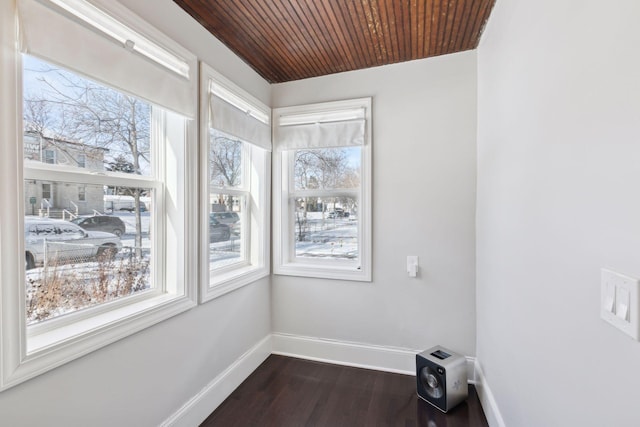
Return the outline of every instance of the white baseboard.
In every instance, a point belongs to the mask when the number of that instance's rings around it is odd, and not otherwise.
[[[378,346],[374,345],[317,338],[278,333],[273,333],[272,338],[272,353],[274,354],[361,368],[385,371],[409,375],[415,375],[415,351],[408,349]]]
[[[422,350],[383,346],[293,335],[289,334],[276,333],[272,335],[272,353],[274,354],[348,366],[384,371],[415,376],[416,354],[421,352]],[[469,382],[473,383],[475,363],[475,358],[466,356],[467,364],[467,374]]]
[[[271,354],[271,336],[268,335],[240,357],[179,409],[162,423],[160,427],[191,427],[200,425],[255,369]]]
[[[500,412],[492,392],[488,384],[480,363],[477,359],[475,362],[476,389],[482,407],[490,427],[505,427],[505,423]]]

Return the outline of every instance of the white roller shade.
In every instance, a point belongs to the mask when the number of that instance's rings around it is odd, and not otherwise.
[[[141,20],[137,29],[119,22],[116,18],[123,7],[113,1],[98,8],[89,3],[69,0],[60,3],[64,8],[54,5],[60,0],[19,0],[21,42],[23,51],[79,73],[90,78],[190,118],[195,118],[197,110],[197,58],[192,54]]]
[[[309,148],[322,148],[356,146],[364,144],[367,128],[367,121],[370,116],[370,97],[365,99],[318,104],[296,107],[288,107],[274,110],[275,121],[274,134],[274,143],[278,150],[287,150]]]
[[[249,96],[238,88],[231,90],[213,80],[210,84],[210,125],[214,128],[244,141],[258,146],[266,150],[271,151],[270,109],[254,99],[248,100]],[[228,82],[224,83],[228,86],[232,85]],[[219,81],[223,80],[218,76]]]
[[[268,122],[265,123],[257,119],[247,111],[241,110],[218,96],[211,94],[210,98],[211,126],[216,129],[233,136],[239,139],[253,144],[270,151],[271,149],[271,129]]]

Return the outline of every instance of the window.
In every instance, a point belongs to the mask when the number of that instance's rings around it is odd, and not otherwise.
[[[268,264],[269,204],[271,132],[270,125],[270,109],[204,64],[201,66],[201,86],[204,92],[201,96],[201,119],[202,151],[209,154],[201,163],[202,175],[202,226],[208,239],[202,243],[202,262],[203,266],[201,300],[206,301],[249,283],[269,273]]]
[[[44,157],[43,162],[47,164],[55,164],[56,162],[56,152],[53,150],[45,149],[43,155],[44,153]]]
[[[105,1],[85,2],[65,0],[20,0],[0,4],[0,27],[9,29],[0,38],[4,64],[22,73],[2,75],[0,101],[14,107],[0,110],[2,156],[0,170],[21,166],[12,176],[21,176],[18,183],[7,178],[0,181],[0,204],[2,228],[16,231],[0,235],[3,256],[0,260],[0,302],[3,315],[0,334],[3,363],[0,368],[0,391],[194,306],[196,296],[197,243],[196,192],[190,184],[197,180],[197,171],[188,166],[197,163],[197,151],[189,141],[196,133],[195,122],[197,107],[196,57],[149,26],[118,3]],[[55,217],[75,208],[81,215],[106,211],[108,197],[126,200],[127,209],[115,211],[109,217],[117,220],[109,227],[86,227]],[[21,52],[10,53],[18,43],[6,34],[15,34],[18,26]],[[126,43],[112,43],[123,34],[127,36]],[[9,190],[17,185],[22,195]],[[16,113],[23,122],[18,128]]]
[[[276,150],[274,178],[274,231],[276,238],[274,245],[274,273],[279,274],[367,281],[371,280],[371,213],[370,209],[371,155],[371,100],[367,98],[354,100],[274,109],[274,146]]]
[[[24,160],[25,195],[31,193],[29,179],[38,182],[45,175],[54,182],[43,184],[43,197],[48,200],[48,217],[53,212],[87,201],[87,186],[72,183],[93,183],[89,188],[91,203],[81,205],[78,213],[87,214],[104,209],[104,188],[116,188],[117,194],[132,196],[134,206],[140,206],[142,196],[147,196],[153,201],[159,199],[156,195],[162,187],[162,170],[155,170],[162,148],[151,136],[152,110],[156,108],[149,103],[104,85],[93,82],[75,73],[34,57],[23,55],[23,78],[25,85],[23,92],[24,133],[32,133],[38,129],[45,144],[55,145],[61,152],[68,153],[83,146],[101,154],[101,161],[91,170],[78,167],[69,168],[58,165],[44,169],[29,159]],[[155,284],[151,279],[157,270],[155,253],[162,243],[151,238],[158,233],[151,233],[153,219],[147,212],[138,214],[124,216],[136,232],[133,238],[115,244],[93,236],[93,232],[84,237],[83,242],[91,256],[68,256],[77,252],[70,236],[65,235],[65,229],[79,229],[64,221],[56,222],[57,236],[53,244],[49,239],[36,242],[44,249],[28,244],[25,252],[27,269],[26,274],[27,291],[26,302],[28,324],[34,324],[65,315],[93,305],[130,297],[138,293],[154,290]],[[108,259],[100,256],[106,248],[118,252]],[[53,289],[60,289],[57,299],[48,298]],[[31,113],[35,111],[45,115],[47,122],[39,123],[40,116]],[[91,174],[96,171],[105,172],[105,163],[113,174]],[[50,198],[52,187],[56,189],[57,199]],[[27,215],[25,221],[31,221],[34,217]],[[127,188],[121,185],[126,180]]]
[[[50,204],[52,200],[52,187],[51,183],[42,183],[42,199],[46,200],[47,206],[50,207]]]

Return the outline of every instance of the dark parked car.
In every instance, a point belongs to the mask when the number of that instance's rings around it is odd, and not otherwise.
[[[122,207],[118,210],[123,211],[134,212],[135,210],[135,206],[128,206],[126,207]],[[145,205],[141,203],[140,206],[140,212],[146,212],[147,210]]]
[[[224,224],[228,224],[230,225],[235,223],[239,221],[239,215],[235,212],[214,212],[210,214],[210,218],[211,217],[215,219],[219,222]]]
[[[229,226],[220,222],[210,214],[209,227],[209,232],[210,242],[216,242],[225,241],[229,240],[231,235],[231,231]]]
[[[76,218],[71,221],[86,230],[102,231],[112,233],[118,236],[120,236],[125,233],[126,228],[124,222],[119,217],[106,215],[95,215],[97,216],[81,217]]]
[[[348,213],[350,212],[344,212],[346,211],[339,209],[329,212],[328,217],[328,218],[332,219],[333,218],[348,218],[350,214]]]

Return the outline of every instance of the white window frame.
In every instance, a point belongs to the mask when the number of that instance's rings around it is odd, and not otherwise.
[[[78,186],[78,201],[81,202],[86,202],[86,185],[81,184],[79,185]]]
[[[53,195],[53,186],[52,182],[43,182],[39,185],[41,185],[42,199],[46,199],[48,203],[52,203]],[[48,197],[45,197],[45,186],[48,186]]]
[[[372,281],[372,273],[371,168],[371,98],[346,100],[273,109],[274,133],[273,214],[273,226],[274,240],[273,244],[274,274],[332,279],[362,281]],[[349,196],[355,193],[351,190],[321,190],[295,191],[291,170],[293,166],[294,150],[284,149],[278,145],[277,131],[275,127],[288,116],[309,117],[326,117],[330,120],[350,119],[349,114],[343,115],[342,111],[352,111],[364,108],[364,140],[361,149],[361,184],[359,190],[355,190],[359,204],[358,221],[358,251],[359,257],[357,261],[309,259],[295,256],[294,225],[293,212],[289,201],[295,196],[302,196],[307,193],[324,197],[343,195]],[[310,146],[305,148],[339,148],[328,146]]]
[[[139,177],[140,186],[156,188],[156,199],[153,211],[158,211],[154,219],[155,238],[161,245],[155,248],[156,260],[155,290],[46,321],[27,327],[25,314],[24,229],[24,178],[84,184],[102,184],[106,181],[123,186],[131,186],[131,175],[122,173],[106,172],[96,175],[80,169],[42,163],[25,168],[23,163],[22,96],[22,72],[21,55],[17,48],[17,16],[16,5],[19,1],[0,2],[0,104],[14,107],[0,109],[0,144],[3,154],[0,159],[0,310],[3,316],[0,325],[0,392],[70,361],[196,306],[198,233],[197,224],[197,144],[189,143],[197,139],[197,123],[176,114],[153,108],[152,137],[166,148],[155,158],[163,173],[160,181],[153,177]],[[98,0],[101,9],[119,18],[127,18],[126,24],[152,39],[169,43],[172,52],[180,52],[190,65],[193,78],[197,80],[197,60],[195,56],[167,38],[120,4]],[[190,93],[194,112],[197,108],[197,84]]]
[[[76,161],[77,167],[82,168],[86,168],[86,160],[87,156],[85,154],[81,153],[82,154],[78,154]]]
[[[57,164],[57,152],[53,149],[44,149],[43,152],[43,156],[42,163],[47,164]],[[48,156],[50,152],[51,156]]]
[[[243,142],[243,179],[242,188],[218,188],[209,186],[210,120],[210,99],[212,86],[221,87],[236,106],[243,105],[256,107],[257,111],[247,112],[254,117],[258,117],[262,121],[270,121],[271,109],[205,63],[201,62],[200,77],[200,150],[201,154],[200,169],[200,224],[201,234],[200,259],[201,263],[200,276],[200,302],[204,303],[251,283],[270,274],[270,206],[271,154],[270,150],[263,149],[247,142]],[[245,204],[242,233],[249,236],[244,247],[245,253],[242,260],[234,264],[210,271],[209,264],[209,198],[210,190],[218,191],[223,194],[240,195],[244,196]]]

